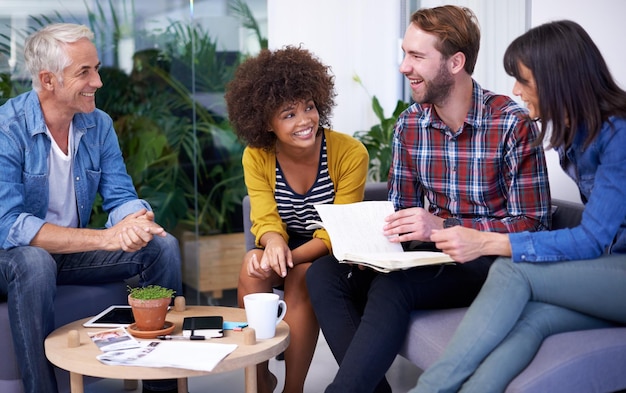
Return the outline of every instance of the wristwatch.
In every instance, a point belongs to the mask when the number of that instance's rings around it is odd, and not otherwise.
[[[449,228],[455,226],[459,226],[461,225],[461,221],[457,218],[451,217],[450,218],[446,218],[443,223],[443,227],[445,228]]]

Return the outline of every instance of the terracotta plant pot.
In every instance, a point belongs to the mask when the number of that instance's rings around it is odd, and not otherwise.
[[[155,331],[163,329],[165,324],[165,320],[168,308],[171,302],[171,298],[154,299],[146,300],[132,298],[129,294],[128,298],[128,302],[132,309],[133,315],[135,320],[136,330],[147,331]]]

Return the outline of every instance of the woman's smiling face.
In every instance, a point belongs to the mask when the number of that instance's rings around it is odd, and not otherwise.
[[[319,127],[319,114],[313,100],[300,100],[282,105],[271,120],[270,125],[271,131],[275,133],[277,140],[284,145],[290,145],[294,147],[308,147],[315,144],[316,134]]]
[[[519,65],[520,79],[516,79],[513,89],[513,94],[520,97],[525,104],[529,112],[529,114],[532,119],[536,119],[541,117],[539,110],[539,100],[535,80],[532,72],[530,69],[520,62]]]

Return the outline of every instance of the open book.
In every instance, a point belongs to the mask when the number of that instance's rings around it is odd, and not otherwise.
[[[384,218],[395,212],[391,201],[366,201],[349,204],[324,204],[315,206],[322,221],[313,223],[325,228],[330,237],[334,256],[339,262],[360,264],[382,272],[406,269],[419,266],[454,262],[448,255],[441,252],[423,251],[404,251],[400,243],[391,243],[383,233]]]

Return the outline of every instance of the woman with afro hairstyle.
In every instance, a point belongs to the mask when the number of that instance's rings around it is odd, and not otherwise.
[[[310,302],[305,280],[306,269],[317,259],[330,253],[331,247],[329,236],[324,229],[308,229],[307,221],[319,218],[313,205],[329,203],[349,203],[362,201],[369,160],[365,147],[351,136],[330,130],[330,115],[335,103],[334,79],[328,66],[323,65],[311,52],[301,48],[288,46],[278,50],[263,50],[256,56],[245,60],[236,71],[233,80],[228,84],[225,96],[229,118],[237,134],[246,144],[242,160],[247,191],[250,198],[252,230],[257,246],[246,254],[240,271],[238,287],[238,304],[243,308],[243,297],[248,293],[271,292],[276,286],[283,286],[288,311],[284,319],[290,325],[290,345],[285,351],[285,377],[284,392],[302,392],[319,334],[319,326]],[[257,384],[259,393],[272,392],[277,384],[276,377],[269,372],[268,362],[258,365]]]

